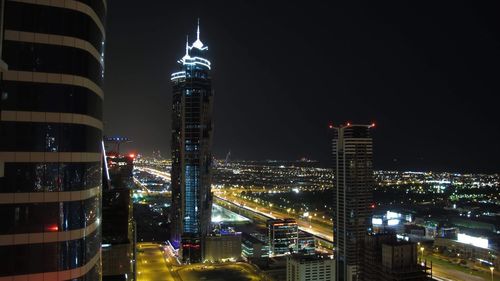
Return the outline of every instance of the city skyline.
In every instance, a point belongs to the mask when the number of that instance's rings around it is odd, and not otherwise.
[[[499,54],[494,47],[498,43],[485,7],[412,3],[358,3],[219,1],[133,3],[128,0],[108,6],[108,0],[0,0],[0,217],[6,218],[0,228],[0,280],[148,281],[152,280],[331,281],[500,281],[500,150],[497,141],[500,131],[495,118]]]
[[[328,123],[337,124],[349,121],[360,123],[377,122],[378,128],[373,133],[380,143],[373,157],[375,169],[465,172],[498,172],[500,152],[495,143],[500,131],[494,114],[498,88],[494,82],[498,72],[499,56],[492,46],[498,45],[498,38],[493,31],[496,19],[486,7],[436,4],[431,10],[423,4],[399,4],[331,5],[317,2],[302,7],[280,3],[249,3],[242,1],[227,4],[220,2],[183,4],[179,2],[166,4],[157,2],[137,12],[131,2],[123,1],[118,5],[110,3],[107,67],[105,90],[113,94],[105,101],[105,130],[108,135],[125,134],[135,140],[130,147],[149,155],[153,149],[160,149],[163,155],[169,155],[169,138],[167,134],[170,112],[161,105],[169,103],[169,73],[175,70],[175,60],[184,53],[178,46],[184,44],[186,34],[195,37],[196,18],[200,17],[206,34],[210,34],[207,43],[214,48],[210,58],[218,61],[213,70],[214,75],[225,78],[214,82],[216,101],[214,118],[219,126],[214,132],[214,156],[223,159],[229,150],[234,159],[276,159],[291,160],[305,157],[329,164]],[[356,103],[356,111],[350,111],[335,105]],[[478,127],[489,129],[481,130],[481,137],[464,132]],[[130,56],[129,48],[143,55]],[[127,22],[132,16],[142,20]],[[130,109],[137,114],[125,114]],[[122,80],[134,82],[125,85]],[[135,40],[128,39],[133,33]]]

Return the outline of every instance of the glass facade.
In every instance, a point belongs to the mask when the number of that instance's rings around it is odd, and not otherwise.
[[[199,171],[197,166],[190,165],[186,165],[185,170],[185,212],[183,228],[183,232],[188,233],[196,233],[199,228],[199,217],[197,213],[199,186]]]
[[[75,191],[90,189],[99,186],[102,182],[97,178],[101,173],[101,162],[76,163],[64,162],[42,162],[40,163],[5,163],[4,168],[4,177],[0,177],[0,193],[29,192]]]
[[[86,125],[62,123],[15,122],[3,121],[0,130],[0,147],[2,147],[2,151],[19,151],[42,152],[101,152],[101,145],[93,140],[102,138],[102,130]]]
[[[270,251],[272,255],[282,255],[294,253],[298,252],[298,238],[299,234],[297,222],[293,219],[289,218],[287,219],[272,219],[267,221],[268,232]]]
[[[29,82],[21,83],[10,81],[4,81],[3,86],[4,91],[8,97],[2,103],[2,110],[9,110],[36,111],[45,112],[76,113],[90,116],[100,120],[102,119],[102,98],[92,91],[84,87],[72,85],[54,84]]]
[[[94,46],[100,54],[103,52],[103,34],[98,25],[90,16],[79,11],[46,5],[41,5],[18,2],[10,1],[6,1],[5,6],[5,21],[4,23],[5,29],[28,32],[66,36],[78,38],[88,42]],[[104,20],[100,20],[104,23]]]
[[[79,76],[87,78],[97,84],[101,84],[102,67],[99,61],[91,54],[87,51],[79,48],[63,46],[57,46],[44,44],[10,41],[5,41],[3,48],[3,55],[9,58],[9,68],[21,71],[30,71],[52,73],[60,73]]]
[[[4,94],[0,103],[1,118],[0,125],[0,208],[2,242],[0,246],[0,277],[15,278],[26,280],[61,280],[57,272],[70,271],[74,281],[101,280],[100,250],[101,237],[102,133],[102,85],[103,74],[104,28],[106,5],[104,0],[82,0],[76,5],[70,0],[50,1],[27,1],[5,1],[4,27],[6,36],[2,46],[2,59],[10,66],[3,76],[2,87]],[[75,42],[75,46],[68,46],[68,42]]]
[[[100,232],[95,231],[81,239],[77,239],[60,242],[29,244],[10,246],[4,246],[0,247],[0,261],[2,264],[2,269],[0,276],[5,276],[31,274],[43,272],[49,272],[62,271],[81,267],[87,263],[99,253],[101,242]]]
[[[0,212],[3,216],[0,228],[1,233],[6,234],[39,233],[42,232],[63,231],[79,229],[85,228],[96,222],[98,218],[98,213],[94,212],[99,208],[100,201],[98,196],[93,197],[85,200],[62,202],[40,203],[18,204],[4,204],[0,205]]]
[[[171,78],[173,86],[172,125],[172,141],[171,145],[172,157],[172,209],[171,214],[172,226],[172,244],[179,246],[181,250],[181,259],[186,263],[202,262],[204,258],[204,238],[210,230],[210,224],[212,203],[211,186],[211,165],[212,157],[211,152],[212,130],[212,94],[210,72],[210,62],[204,58],[208,49],[200,40],[198,31],[198,39],[190,46],[186,42],[186,54],[179,62],[181,66],[181,71],[172,74]]]

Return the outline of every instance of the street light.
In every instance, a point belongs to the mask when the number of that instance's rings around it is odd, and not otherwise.
[[[494,267],[492,266],[490,267],[491,275],[491,280],[493,281],[494,279],[494,274],[493,276],[494,272]]]

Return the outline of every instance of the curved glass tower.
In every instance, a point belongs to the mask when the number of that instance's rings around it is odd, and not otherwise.
[[[210,61],[205,58],[208,48],[200,41],[200,32],[198,23],[197,39],[191,46],[186,42],[186,52],[183,58],[178,61],[181,67],[181,71],[172,74],[171,79],[173,86],[172,119],[172,140],[171,144],[172,158],[172,241],[175,246],[179,246],[182,260],[186,263],[202,262],[204,258],[204,239],[209,231],[212,205],[211,182],[211,166],[212,156],[211,152],[212,132],[212,94],[210,73],[211,65]]]
[[[0,125],[0,248],[0,280],[100,280],[101,208],[101,172],[102,113],[103,91],[101,87],[103,77],[106,1],[102,0],[68,0],[48,1],[26,0],[5,0],[3,59],[9,66],[3,77],[3,94],[0,103],[1,118]]]

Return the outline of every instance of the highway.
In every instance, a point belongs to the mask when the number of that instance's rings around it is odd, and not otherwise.
[[[280,219],[294,217],[292,215],[274,210],[271,210],[268,208],[247,200],[242,200],[234,196],[229,196],[222,194],[214,194],[214,196],[221,200],[231,203],[239,207],[267,217],[275,219],[280,217]],[[313,235],[324,240],[329,242],[333,242],[333,228],[328,228],[318,224],[314,222],[310,222],[304,219],[295,217],[300,230]]]
[[[169,182],[171,182],[171,174],[165,171],[161,171],[156,169],[149,168],[147,167],[135,166],[134,169],[145,172],[149,173],[162,178]]]

